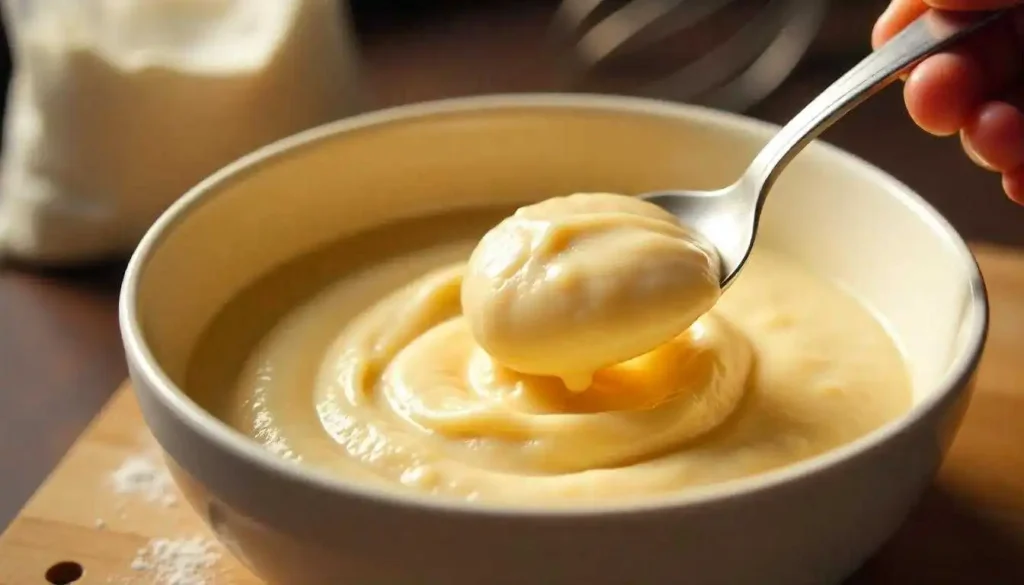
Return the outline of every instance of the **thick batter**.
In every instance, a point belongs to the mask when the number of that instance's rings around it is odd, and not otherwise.
[[[471,255],[462,285],[462,310],[480,347],[503,365],[519,372],[559,377],[571,391],[588,390],[597,371],[648,352],[680,334],[713,306],[719,296],[719,260],[714,250],[681,225],[675,217],[655,205],[636,198],[606,193],[579,193],[522,207],[486,234]]]
[[[203,407],[282,457],[357,480],[463,498],[554,505],[643,497],[751,475],[807,458],[855,439],[904,412],[911,402],[909,377],[898,349],[869,311],[839,288],[770,250],[758,249],[733,286],[720,297],[709,269],[715,259],[669,228],[630,218],[632,225],[678,241],[650,240],[667,252],[650,264],[619,263],[617,271],[587,271],[602,264],[572,261],[587,270],[553,288],[546,278],[513,279],[523,294],[501,298],[503,288],[486,279],[467,283],[480,295],[468,302],[463,280],[498,275],[469,260],[479,239],[503,215],[466,212],[391,225],[353,238],[268,275],[229,305],[213,323],[193,359],[188,386]],[[520,303],[512,313],[539,310],[544,318],[508,320],[513,326],[481,332],[479,320],[510,303]],[[591,253],[572,238],[607,233],[608,222],[596,221],[555,238],[564,253]],[[549,339],[575,351],[516,352],[509,339]],[[648,311],[634,338],[618,315],[636,315]],[[648,235],[617,231],[611,241],[645,242]],[[666,265],[690,270],[673,278],[651,279]],[[591,330],[565,326],[577,318],[600,325]],[[660,310],[667,325],[656,327],[648,323]],[[566,256],[554,253],[545,261],[548,268]],[[608,287],[594,289],[595,278],[610,279]],[[600,342],[601,335],[619,336],[613,343]],[[553,311],[550,300],[569,299]],[[501,348],[492,357],[481,346]],[[540,211],[565,210],[563,203]]]

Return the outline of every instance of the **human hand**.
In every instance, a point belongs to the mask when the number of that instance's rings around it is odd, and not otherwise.
[[[1024,4],[1018,0],[893,0],[877,22],[872,33],[872,45],[877,48],[928,9],[957,10],[988,10],[1018,6],[1009,16],[954,48],[928,58],[916,65],[905,79],[904,95],[908,112],[917,125],[929,133],[941,136],[959,133],[963,148],[972,161],[985,169],[1001,173],[1004,192],[1014,201],[1024,205]]]

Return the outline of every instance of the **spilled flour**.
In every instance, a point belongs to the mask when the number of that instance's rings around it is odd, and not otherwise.
[[[217,572],[213,569],[224,553],[217,540],[200,536],[181,537],[168,535],[151,539],[137,551],[129,565],[134,575],[130,577],[120,577],[109,580],[110,584],[123,585],[215,585]],[[151,439],[147,438],[147,447],[126,457],[117,468],[110,472],[106,483],[113,493],[126,498],[134,498],[166,508],[174,507],[178,500],[176,488],[159,448]],[[95,522],[96,529],[106,529],[106,521],[98,517]],[[126,516],[122,505],[118,504],[122,519]]]
[[[169,473],[163,463],[158,456],[138,455],[126,458],[121,466],[113,472],[111,479],[115,492],[119,494],[137,495],[150,502],[155,502],[168,507],[173,506],[177,501],[173,483]]]
[[[216,541],[197,536],[196,537],[175,539],[157,538],[150,540],[146,547],[140,549],[131,564],[131,568],[136,571],[143,571],[151,573],[156,585],[213,585],[208,573],[222,557]]]

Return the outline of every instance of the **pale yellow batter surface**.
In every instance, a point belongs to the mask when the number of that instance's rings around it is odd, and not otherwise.
[[[521,374],[499,364],[476,344],[459,302],[465,264],[480,237],[504,215],[497,211],[464,213],[411,221],[356,236],[277,271],[252,286],[218,316],[195,353],[187,384],[196,399],[216,416],[286,459],[319,467],[354,480],[469,499],[556,505],[648,496],[751,475],[810,457],[860,437],[910,408],[910,380],[898,350],[881,325],[856,299],[771,250],[758,249],[734,285],[687,331],[647,354],[598,371],[590,388],[569,390],[558,377]]]

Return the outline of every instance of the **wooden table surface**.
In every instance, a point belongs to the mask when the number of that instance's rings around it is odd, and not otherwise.
[[[987,246],[975,247],[991,295],[992,323],[987,350],[981,364],[976,391],[956,439],[935,483],[898,533],[844,585],[1021,585],[1024,581],[1024,393],[1024,365],[1019,348],[1020,331],[1024,330],[1024,253]],[[75,585],[98,585],[108,583],[165,583],[151,571],[132,567],[140,549],[145,549],[151,539],[212,538],[198,516],[178,499],[172,502],[150,501],[111,489],[111,477],[128,458],[142,456],[160,465],[154,442],[145,430],[134,396],[126,386],[99,417],[0,539],[0,585],[43,583],[47,574],[80,567],[85,572]],[[217,545],[220,556],[215,565],[203,571],[207,585],[256,585],[260,582]]]
[[[116,264],[69,272],[40,272],[0,266],[0,527],[5,526],[102,405],[125,374],[116,320],[116,299],[123,265]],[[432,18],[403,19],[403,28],[361,27],[368,82],[381,105],[484,92],[561,90],[549,47],[537,41],[550,13],[550,5],[525,0],[491,9],[476,8]],[[970,240],[1024,246],[1024,208],[1015,207],[1000,197],[998,179],[972,166],[959,151],[955,139],[933,139],[916,130],[904,114],[898,88],[889,89],[833,128],[825,138],[883,167],[930,199]],[[750,114],[778,123],[787,119],[860,55],[855,51],[849,55],[810,56],[790,80]],[[862,29],[866,38],[872,16],[886,0],[865,0],[853,17],[841,12],[834,15],[822,36],[826,41]]]

